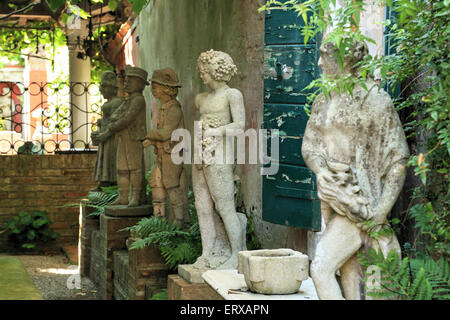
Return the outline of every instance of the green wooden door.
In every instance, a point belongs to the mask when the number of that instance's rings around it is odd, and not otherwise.
[[[319,231],[321,227],[320,202],[317,197],[317,189],[315,175],[307,168],[301,155],[301,144],[308,117],[304,109],[308,92],[304,91],[305,87],[318,76],[318,69],[317,65],[319,49],[316,39],[312,39],[305,46],[301,31],[303,20],[293,11],[273,10],[266,13],[265,27],[264,106],[263,129],[279,129],[282,135],[279,146],[278,174],[263,176],[263,220],[278,224]],[[270,138],[267,142],[270,151]]]

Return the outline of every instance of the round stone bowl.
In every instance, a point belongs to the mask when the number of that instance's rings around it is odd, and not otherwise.
[[[298,292],[303,280],[307,280],[309,275],[309,261],[308,256],[300,252],[289,249],[265,249],[261,250],[240,251],[238,254],[238,272],[244,275],[245,281],[250,291],[263,294],[292,294]]]

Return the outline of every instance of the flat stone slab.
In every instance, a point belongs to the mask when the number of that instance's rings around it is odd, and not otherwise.
[[[271,295],[259,294],[243,290],[248,290],[243,274],[239,274],[235,269],[232,270],[207,270],[202,276],[206,283],[208,284],[226,300],[319,300],[311,277],[303,281],[298,292],[294,294],[278,295]]]
[[[152,215],[153,209],[151,205],[144,205],[133,207],[129,207],[126,205],[117,205],[113,206],[106,206],[104,211],[106,216],[117,217],[135,217],[148,216]]]
[[[199,269],[195,268],[191,265],[179,265],[178,268],[178,272],[179,276],[183,278],[185,280],[191,283],[203,283],[205,282],[203,278],[202,279],[202,274],[208,269]]]

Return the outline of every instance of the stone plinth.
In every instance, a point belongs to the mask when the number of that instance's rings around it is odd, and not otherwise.
[[[239,274],[236,270],[209,270],[204,273],[203,276],[206,285],[223,299],[228,300],[318,300],[318,298],[315,287],[311,278],[309,278],[303,282],[298,292],[293,294],[271,295],[253,293],[248,290],[243,274]]]
[[[151,246],[141,249],[128,249],[128,258],[129,262],[128,266],[129,270],[128,287],[128,295],[130,300],[140,300],[149,299],[156,293],[162,289],[167,288],[167,284],[168,268],[165,264],[158,246],[154,245],[149,245]],[[130,237],[127,242],[128,248],[136,239]]]
[[[224,300],[221,296],[206,283],[190,283],[178,275],[169,275],[167,282],[168,300]]]
[[[179,265],[178,268],[178,274],[184,279],[190,283],[194,283],[192,284],[199,283],[204,283],[204,279],[202,278],[202,274],[206,271],[208,270],[204,269],[201,269],[193,268],[192,265]]]
[[[92,235],[91,271],[90,273],[91,279],[97,284],[100,299],[107,300],[112,299],[113,289],[112,273],[113,269],[113,252],[119,250],[126,250],[126,240],[129,236],[129,231],[119,231],[121,230],[134,225],[142,218],[136,217],[111,217],[104,215],[100,215],[100,227],[99,231],[94,231]]]
[[[113,253],[113,269],[114,273],[113,280],[113,300],[129,300],[128,289],[128,285],[129,271],[128,266],[129,262],[128,257],[128,252],[125,250],[118,250]]]
[[[80,204],[79,233],[78,249],[79,251],[79,261],[80,275],[83,277],[90,277],[91,252],[92,236],[93,231],[99,230],[99,216],[89,216],[89,214],[93,212],[93,208],[86,207],[87,200],[82,200]]]
[[[116,300],[148,300],[157,292],[167,287],[167,280],[168,270],[167,266],[163,263],[163,259],[157,246],[151,246],[143,249],[125,250],[118,250],[113,253],[113,298]],[[127,241],[127,247],[135,239],[129,238]]]
[[[129,207],[126,205],[117,205],[115,206],[109,206],[105,207],[105,214],[106,216],[115,217],[139,217],[150,216],[152,213],[152,206],[150,205],[144,205],[133,207]]]

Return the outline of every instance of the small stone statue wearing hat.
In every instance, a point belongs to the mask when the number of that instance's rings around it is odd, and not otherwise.
[[[127,65],[125,68],[124,90],[128,95],[120,106],[112,115],[110,121],[104,130],[99,133],[97,138],[100,140],[115,134],[116,135],[117,159],[117,183],[119,187],[119,198],[111,205],[120,205],[137,206],[141,204],[145,195],[145,191],[143,187],[145,182],[144,170],[143,147],[140,140],[146,135],[146,104],[142,93],[144,89],[149,83],[147,80],[147,72],[140,68]],[[130,200],[129,193],[131,194]]]
[[[98,141],[96,138],[95,140],[96,134],[92,134],[91,136],[94,145],[98,145],[98,149],[96,162],[94,170],[94,181],[98,181],[98,185],[95,191],[101,191],[101,187],[115,185],[117,181],[116,156],[116,149],[114,143],[115,134],[104,138],[107,140]],[[102,74],[100,86],[100,92],[107,101],[102,106],[102,118],[97,121],[98,132],[101,132],[103,128],[107,128],[111,116],[115,110],[119,107],[122,102],[120,98],[116,96],[118,89],[116,75],[113,71],[106,71]]]
[[[157,157],[157,161],[150,177],[149,183],[151,187],[152,193],[153,215],[166,219],[165,207],[166,197],[169,197],[171,205],[171,220],[181,226],[188,221],[186,179],[185,172],[182,164],[174,164],[171,158],[172,149],[176,143],[171,141],[171,136],[173,131],[180,128],[184,128],[182,107],[176,98],[180,85],[178,77],[175,71],[169,68],[159,70],[155,70],[151,79],[151,90],[154,97],[160,101],[161,105],[158,115],[156,128],[149,131],[143,143],[144,148],[153,145]]]

